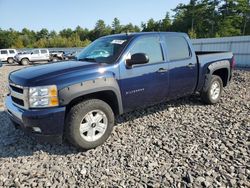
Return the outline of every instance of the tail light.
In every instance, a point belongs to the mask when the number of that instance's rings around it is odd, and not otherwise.
[[[232,58],[232,62],[231,67],[234,69],[236,66],[236,61],[234,55]]]

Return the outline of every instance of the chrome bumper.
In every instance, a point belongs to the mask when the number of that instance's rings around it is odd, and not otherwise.
[[[20,123],[20,122],[23,123],[22,115],[24,111],[24,110],[21,109],[15,106],[12,101],[10,96],[7,96],[5,101],[6,109],[7,107],[7,112],[10,116],[15,122]]]

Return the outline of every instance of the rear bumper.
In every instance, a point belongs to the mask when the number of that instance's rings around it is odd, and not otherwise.
[[[64,107],[49,108],[45,109],[27,110],[22,109],[14,105],[10,96],[7,96],[5,100],[6,107],[10,118],[15,124],[16,128],[19,128],[23,130],[29,134],[33,135],[40,141],[57,142],[61,142],[62,136],[63,136],[64,126],[65,112],[66,108]]]

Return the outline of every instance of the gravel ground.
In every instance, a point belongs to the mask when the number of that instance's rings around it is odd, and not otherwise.
[[[7,91],[6,85],[8,73],[21,67],[4,65],[0,70],[0,84],[1,88],[0,105],[0,187],[66,187],[66,185],[70,187],[250,187],[250,72],[244,71],[235,71],[233,82],[225,91],[219,104],[212,106],[206,106],[202,104],[197,96],[193,96],[150,107],[146,109],[125,114],[117,119],[117,124],[111,137],[104,145],[92,150],[83,152],[78,150],[66,143],[59,145],[39,144],[21,132],[13,128],[4,110],[3,97]]]

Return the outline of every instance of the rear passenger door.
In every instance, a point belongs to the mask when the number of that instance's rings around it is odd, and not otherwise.
[[[185,36],[179,36],[165,35],[163,40],[165,41],[167,52],[166,51],[169,67],[169,82],[170,86],[169,91],[169,98],[175,98],[187,95],[193,93],[195,89],[197,82],[197,66],[196,55],[192,56],[192,52],[190,47]]]
[[[48,60],[49,58],[49,54],[47,50],[43,49],[42,48],[41,53],[40,59],[43,60]]]

